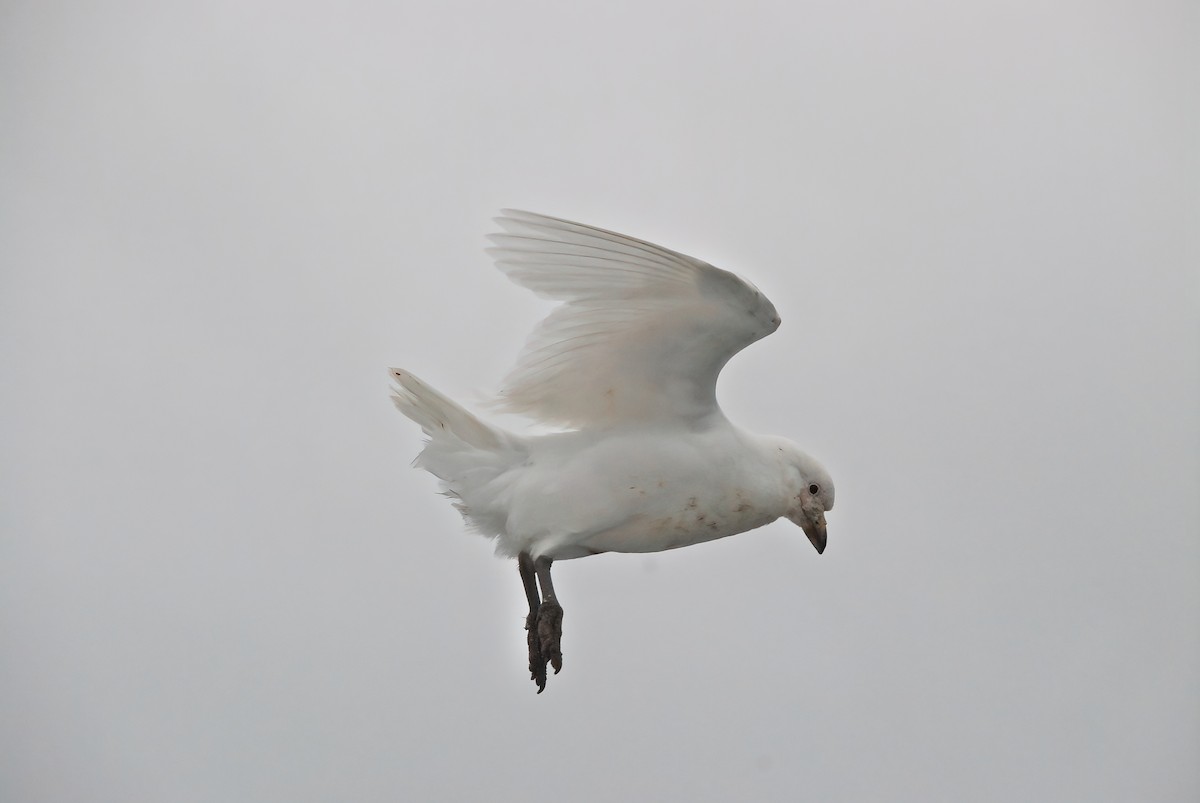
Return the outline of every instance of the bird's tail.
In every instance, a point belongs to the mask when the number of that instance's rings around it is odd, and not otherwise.
[[[463,446],[485,450],[494,450],[501,447],[507,433],[486,424],[455,402],[423,382],[412,374],[392,367],[389,372],[399,385],[392,396],[394,404],[401,413],[421,426],[431,443],[435,441],[450,438],[460,441]]]
[[[524,460],[526,453],[524,440],[518,436],[487,424],[459,405],[406,371],[393,368],[388,371],[397,384],[392,399],[398,410],[419,425],[428,437],[425,447],[414,462],[415,466],[423,468],[440,479],[444,494],[456,500],[455,505],[472,525],[485,534],[496,535],[503,526],[504,510],[496,504],[497,486],[496,480],[510,468]]]

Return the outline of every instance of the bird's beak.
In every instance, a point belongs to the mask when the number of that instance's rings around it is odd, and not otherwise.
[[[814,519],[806,521],[802,524],[803,530],[815,548],[818,554],[822,554],[825,549],[827,542],[827,528],[824,513],[822,512]]]

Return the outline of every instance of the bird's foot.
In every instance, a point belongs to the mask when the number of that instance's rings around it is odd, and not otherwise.
[[[542,602],[539,608],[537,618],[537,633],[544,674],[546,661],[553,667],[556,675],[561,670],[562,666],[561,644],[563,609],[554,599],[549,599]]]
[[[537,685],[539,694],[544,690],[547,677],[546,668],[547,662],[542,653],[538,624],[538,611],[531,611],[527,617],[525,627],[527,634],[527,642],[529,654],[529,667],[531,678]]]

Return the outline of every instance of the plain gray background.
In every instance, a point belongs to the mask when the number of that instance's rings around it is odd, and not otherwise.
[[[320,801],[448,800],[1187,801],[1200,795],[1200,569],[1198,391],[1197,5],[1187,2],[388,3],[6,2],[0,10],[0,320],[3,494],[0,551],[0,798],[13,801]],[[516,570],[468,533],[428,476],[409,469],[421,437],[388,403],[386,365],[401,365],[469,404],[492,391],[546,305],[504,280],[481,252],[491,215],[505,205],[573,218],[659,242],[748,276],[778,305],[784,326],[730,363],[718,391],[728,415],[745,426],[795,439],[830,467],[839,487],[824,557],[788,522],[706,545],[652,556],[602,556],[557,566],[565,612],[565,669],[539,698],[524,671],[523,597]]]

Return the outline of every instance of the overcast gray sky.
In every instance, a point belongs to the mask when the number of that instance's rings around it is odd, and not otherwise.
[[[753,800],[1190,801],[1200,796],[1200,467],[1197,4],[1188,2],[385,3],[6,2],[0,10],[0,436],[0,799],[15,801]],[[747,276],[775,302],[784,326],[731,362],[717,391],[729,416],[746,427],[795,439],[831,469],[839,492],[823,557],[791,523],[651,557],[611,555],[559,564],[555,577],[565,609],[564,670],[539,698],[524,671],[523,596],[515,568],[464,528],[429,476],[409,469],[421,437],[388,403],[386,365],[401,365],[469,404],[493,390],[545,306],[503,278],[481,252],[492,214],[505,205],[573,218],[658,242]]]

